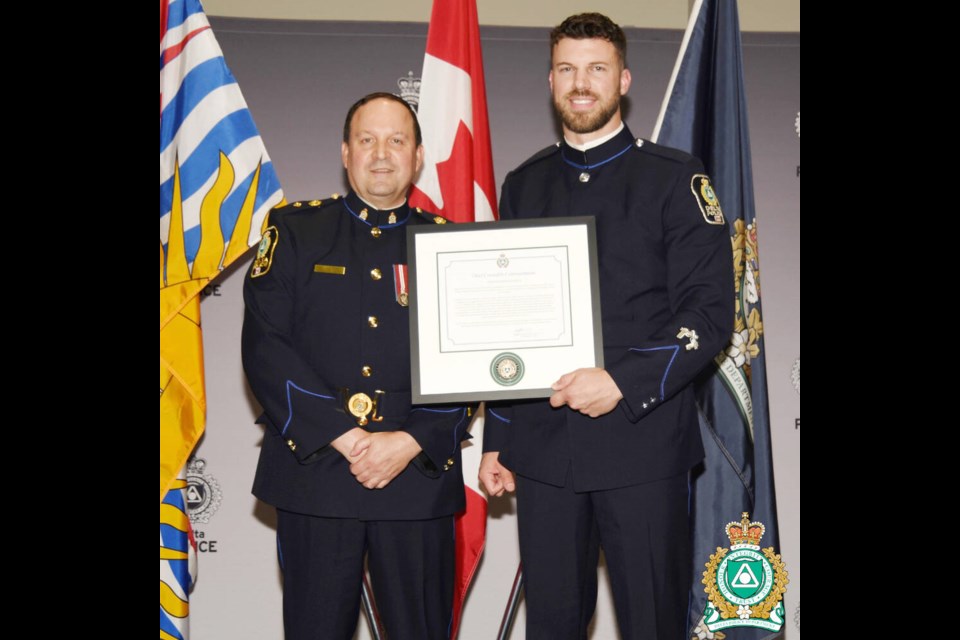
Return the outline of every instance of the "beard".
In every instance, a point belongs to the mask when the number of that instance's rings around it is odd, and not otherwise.
[[[572,91],[559,100],[554,99],[554,105],[565,127],[572,132],[579,134],[591,133],[600,129],[608,123],[619,110],[619,95],[609,100],[605,100],[600,96],[584,91]],[[577,112],[571,109],[569,100],[578,97],[589,97],[597,100],[598,110],[591,112]]]

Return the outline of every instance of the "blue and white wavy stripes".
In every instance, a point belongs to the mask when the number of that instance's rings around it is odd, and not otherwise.
[[[275,171],[235,79],[227,67],[219,46],[198,0],[175,0],[170,2],[166,34],[160,44],[160,239],[166,244],[173,198],[173,180],[175,165],[179,161],[187,262],[193,262],[200,241],[199,216],[201,203],[218,175],[220,151],[227,156],[235,171],[235,181],[228,197],[221,207],[221,225],[225,238],[231,234],[247,189],[259,164],[261,169],[252,228],[245,241],[249,246],[259,239],[260,224],[270,208],[281,201],[282,194]]]

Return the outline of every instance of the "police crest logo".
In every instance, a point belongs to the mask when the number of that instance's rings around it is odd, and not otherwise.
[[[272,262],[273,254],[277,244],[278,238],[278,229],[274,226],[270,226],[264,232],[261,240],[258,246],[256,256],[253,262],[250,277],[255,278],[265,275],[269,270]]]
[[[691,189],[701,211],[705,221],[710,224],[721,225],[725,223],[721,207],[715,192],[710,182],[710,178],[703,174],[695,174],[691,180]]]
[[[218,482],[212,475],[205,473],[206,467],[206,459],[193,458],[188,463],[187,474],[186,505],[189,518],[192,524],[207,524],[219,508],[222,498],[221,490]]]
[[[522,379],[524,372],[524,364],[521,358],[515,354],[511,353],[502,353],[495,357],[491,364],[490,372],[495,381],[502,386],[511,386],[517,383]]]
[[[725,529],[731,544],[729,550],[719,547],[706,564],[702,582],[708,597],[704,613],[705,625],[711,632],[732,627],[754,627],[777,632],[783,626],[785,615],[783,598],[788,582],[788,575],[780,555],[775,553],[772,546],[761,550],[760,541],[765,531],[764,525],[759,522],[750,522],[748,512],[743,512],[741,521],[728,523]]]

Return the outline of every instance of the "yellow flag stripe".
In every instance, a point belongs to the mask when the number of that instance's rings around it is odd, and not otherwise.
[[[230,264],[244,253],[249,247],[248,243],[251,229],[260,173],[260,165],[259,162],[239,213],[237,221],[228,246],[224,266]]]
[[[161,330],[193,300],[210,281],[206,278],[175,284],[160,289],[160,326]]]
[[[192,451],[204,428],[205,410],[204,379],[201,330],[199,325],[200,301],[195,296],[160,333],[160,497],[161,501]]]
[[[180,618],[185,618],[189,612],[189,603],[177,596],[171,587],[161,580],[160,583],[160,605],[169,616]]]
[[[172,505],[160,503],[160,524],[168,525],[173,527],[180,531],[185,532],[188,530],[187,522],[188,518],[184,512]]]
[[[171,214],[167,250],[167,266],[166,283],[177,283],[189,280],[190,276],[187,263],[184,242],[183,212],[182,208],[179,163],[177,162],[175,167]]]
[[[190,397],[179,383],[173,382],[165,391],[160,404],[160,498],[161,502],[169,489],[171,482],[185,464],[197,441],[202,434],[204,421],[204,409]]]
[[[173,198],[166,258],[166,286],[161,286],[160,293],[160,501],[164,497],[203,431],[205,414],[202,360],[202,338],[200,334],[198,295],[207,280],[191,281],[185,254],[181,189],[178,163],[174,173]]]
[[[222,204],[227,197],[234,182],[234,168],[225,154],[221,151],[219,155],[219,168],[217,176],[209,191],[204,196],[200,210],[201,243],[193,264],[192,272],[193,278],[210,277],[219,273],[221,260],[224,252],[224,238],[220,223],[220,212]]]
[[[160,547],[160,560],[187,560],[189,556],[187,552],[177,550],[166,547]]]

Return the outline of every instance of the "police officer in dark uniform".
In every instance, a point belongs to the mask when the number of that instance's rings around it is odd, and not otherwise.
[[[408,207],[405,196],[424,158],[420,129],[412,109],[397,96],[382,93],[367,95],[350,108],[345,123],[341,157],[352,189],[346,196],[291,204],[273,211],[244,287],[243,363],[252,391],[263,407],[264,438],[253,493],[278,509],[278,553],[283,575],[286,638],[352,638],[358,618],[363,564],[366,553],[379,610],[390,639],[447,638],[452,610],[454,559],[454,514],[464,508],[464,490],[460,467],[460,444],[469,422],[465,407],[411,407],[407,291],[406,225],[444,223],[444,219]]]
[[[678,640],[684,636],[691,561],[687,510],[689,470],[704,456],[691,383],[728,341],[732,330],[732,253],[722,211],[700,162],[687,154],[635,138],[621,120],[620,99],[629,89],[631,77],[625,66],[625,37],[620,27],[599,13],[571,16],[552,32],[551,88],[565,140],[533,156],[505,178],[499,207],[502,219],[592,215],[596,217],[605,367],[561,372],[550,401],[517,402],[505,407],[489,406],[480,479],[493,496],[517,489],[520,548],[525,578],[528,640],[584,638],[595,607],[599,546],[605,550],[620,633],[623,638]]]

